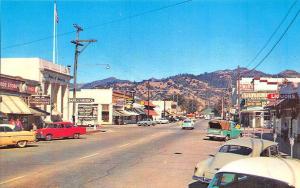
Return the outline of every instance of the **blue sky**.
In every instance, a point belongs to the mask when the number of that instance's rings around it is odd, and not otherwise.
[[[138,81],[152,77],[160,78],[181,73],[187,73],[198,74],[223,69],[232,69],[238,66],[246,66],[263,45],[287,12],[294,0],[221,0],[201,1],[192,1],[173,7],[141,16],[84,30],[80,35],[80,39],[98,39],[97,43],[91,44],[79,57],[78,82],[86,82],[101,79],[112,76],[122,79],[126,79]],[[13,1],[3,0],[1,4],[1,57],[40,57],[48,60],[52,60],[52,40],[48,39],[33,43],[12,48],[4,48],[12,45],[32,41],[52,35],[53,21],[53,1]],[[83,29],[150,10],[176,3],[182,0],[156,1],[63,1],[58,0],[57,4],[59,17],[58,34],[74,30],[73,23],[81,25]],[[284,38],[262,65],[257,69],[269,73],[277,73],[286,69],[300,71],[300,15],[296,20]],[[58,38],[58,49],[59,63],[65,65],[73,65],[74,57],[74,45],[69,42],[75,38],[75,33],[71,33]],[[286,27],[292,18],[300,8],[299,0],[288,18],[263,54],[249,68],[254,66],[272,46]],[[103,67],[94,64],[109,63],[112,69],[107,70]]]

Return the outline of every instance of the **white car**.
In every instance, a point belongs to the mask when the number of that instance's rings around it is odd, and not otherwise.
[[[162,118],[155,121],[159,124],[168,124],[169,122],[170,121],[164,118]]]
[[[300,188],[300,160],[268,157],[256,157],[254,158],[250,158],[234,161],[226,165],[222,168],[217,173],[209,184],[208,188],[247,188],[257,187],[266,188]]]
[[[194,129],[194,121],[190,119],[185,119],[182,124],[182,129]]]
[[[208,159],[199,162],[196,166],[194,171],[193,180],[198,180],[204,183],[209,183],[218,170],[222,168],[225,165],[233,161],[246,158],[263,156],[261,157],[269,157],[273,156],[276,157],[280,155],[278,148],[278,143],[272,141],[253,138],[241,138],[230,140],[226,142],[221,146],[219,150],[215,155],[211,155]]]

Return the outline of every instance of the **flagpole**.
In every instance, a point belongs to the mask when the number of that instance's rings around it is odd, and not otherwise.
[[[56,63],[56,1],[54,1],[54,5],[53,20],[53,55],[52,60],[55,65]]]

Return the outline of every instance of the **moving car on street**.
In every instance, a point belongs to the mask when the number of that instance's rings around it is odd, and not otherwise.
[[[37,138],[40,139],[44,139],[47,141],[49,141],[53,139],[62,138],[72,138],[76,139],[80,138],[80,135],[86,134],[86,129],[85,127],[81,127],[73,126],[75,125],[71,122],[52,122],[54,123],[49,123],[43,128],[37,130]]]
[[[194,129],[194,121],[190,119],[185,119],[182,124],[182,129]]]
[[[209,126],[207,132],[207,137],[210,139],[223,139],[226,141],[233,138],[237,138],[242,136],[242,130],[241,130],[239,125],[232,121],[220,120],[210,120],[208,124]]]
[[[208,188],[247,188],[259,187],[266,188],[270,187],[275,188],[300,188],[300,161],[298,160],[275,158],[256,157],[252,158],[238,160],[230,163],[221,168],[209,184]]]
[[[205,183],[209,183],[218,170],[222,168],[225,165],[235,160],[253,157],[260,157],[258,156],[265,157],[280,156],[278,148],[278,143],[266,140],[253,138],[241,138],[228,141],[220,147],[219,151],[215,155],[211,155],[208,159],[199,162],[195,167],[193,179],[198,180]]]
[[[169,122],[169,120],[164,118],[161,118],[155,121],[159,124],[168,124]]]
[[[0,146],[15,145],[18,147],[22,148],[26,146],[29,142],[35,142],[36,138],[35,132],[31,131],[18,131],[16,130],[14,125],[6,124],[0,124]]]
[[[156,125],[156,121],[154,121],[150,119],[145,119],[147,120],[144,120],[137,122],[137,125],[140,126],[151,126],[149,125],[155,126]]]

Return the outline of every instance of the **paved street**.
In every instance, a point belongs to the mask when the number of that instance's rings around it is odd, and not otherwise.
[[[57,140],[49,142],[42,141],[24,149],[16,148],[4,148],[0,150],[1,162],[1,172],[0,186],[2,187],[131,187],[151,187],[155,188],[178,187],[187,187],[193,173],[194,167],[198,160],[207,158],[207,155],[215,152],[217,148],[223,142],[204,140],[205,130],[207,121],[201,120],[195,124],[195,130],[181,130],[177,124],[159,125],[152,127],[138,127],[133,125],[121,126],[108,126],[104,128],[105,132],[100,132],[85,136],[78,140],[69,139],[63,140]]]

